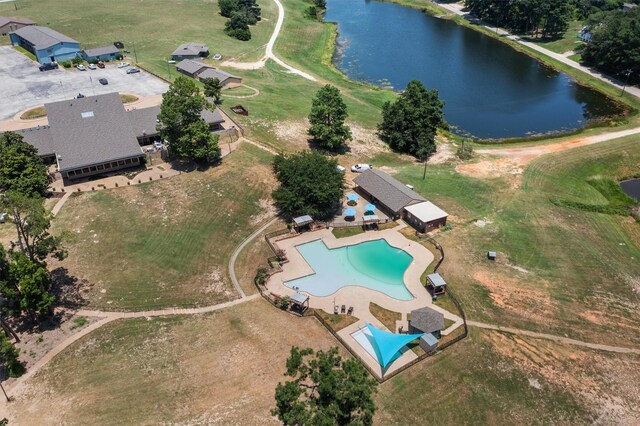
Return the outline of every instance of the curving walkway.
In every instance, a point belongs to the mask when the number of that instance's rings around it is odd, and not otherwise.
[[[237,68],[239,69],[252,70],[263,68],[268,60],[272,60],[282,67],[288,70],[288,72],[302,77],[311,81],[317,81],[317,79],[311,75],[303,71],[293,67],[287,64],[276,56],[273,51],[273,48],[283,26],[285,13],[284,8],[280,0],[274,0],[278,9],[278,18],[272,35],[266,46],[265,55],[259,60],[255,62],[244,62],[226,61],[221,65]]]
[[[253,93],[249,95],[231,95],[223,92],[222,95],[228,98],[240,99],[244,99],[256,97],[260,95],[260,93],[259,89],[249,86],[245,84],[241,84],[241,86],[251,90],[255,93]]]

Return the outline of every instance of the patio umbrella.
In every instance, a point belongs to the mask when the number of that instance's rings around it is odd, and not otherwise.
[[[345,216],[355,216],[356,214],[356,213],[355,209],[351,208],[349,208],[345,210]]]
[[[351,193],[346,196],[347,200],[352,201],[357,201],[359,197],[356,194],[352,193]]]
[[[374,211],[376,208],[376,206],[372,204],[368,203],[370,204],[365,205],[365,210],[368,211]]]

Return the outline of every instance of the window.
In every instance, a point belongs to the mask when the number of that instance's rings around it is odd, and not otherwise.
[[[95,166],[91,166],[90,169],[91,173],[92,172],[98,171],[97,170]]]
[[[132,163],[132,160],[130,159],[126,159],[125,162],[125,164],[129,164],[128,165]]]
[[[112,162],[111,165],[113,168],[117,167],[118,165],[118,163],[116,162]]]
[[[125,164],[124,160],[119,160],[118,162],[118,166],[119,165],[121,166]]]
[[[89,168],[83,168],[82,171],[82,173],[89,173]]]
[[[97,168],[97,170],[104,170],[104,165],[98,165]]]
[[[75,170],[71,170],[73,171],[70,171],[66,174],[69,176],[75,176]]]
[[[104,168],[106,169],[110,169],[111,167],[111,163],[106,163],[105,165],[104,163]]]

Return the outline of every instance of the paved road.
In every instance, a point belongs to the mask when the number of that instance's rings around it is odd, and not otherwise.
[[[469,21],[480,22],[482,26],[498,34],[506,37],[521,44],[539,52],[573,68],[577,69],[591,76],[616,87],[622,90],[623,86],[623,82],[583,66],[576,62],[560,54],[551,51],[533,43],[525,41],[514,35],[502,29],[485,24],[476,18],[471,16],[468,12],[463,11],[464,6],[459,3],[436,3],[441,7],[463,17]],[[625,88],[625,91],[637,97],[640,97],[640,88],[632,87]]]
[[[16,113],[45,103],[58,101],[72,98],[79,93],[86,95],[100,94],[114,92],[130,92],[144,96],[158,95],[165,92],[168,88],[167,83],[143,71],[139,73],[127,75],[126,70],[117,68],[115,64],[107,64],[106,69],[90,70],[82,72],[72,69],[60,69],[40,72],[37,64],[10,46],[0,46],[0,96],[2,100],[0,104],[0,120],[6,120],[12,118]],[[109,85],[101,85],[97,80],[104,77],[108,79]]]
[[[539,338],[572,345],[584,347],[611,352],[624,353],[640,354],[640,349],[626,347],[622,347],[591,343],[580,341],[575,339],[543,333],[534,332],[530,331],[490,324],[474,321],[467,321],[467,325],[480,328],[507,332],[513,334],[522,335],[535,338]]]

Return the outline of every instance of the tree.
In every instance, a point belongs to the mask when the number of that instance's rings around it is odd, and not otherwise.
[[[273,193],[275,203],[284,215],[290,217],[305,214],[322,219],[331,217],[335,212],[343,193],[344,185],[344,175],[337,168],[337,162],[315,151],[305,151],[287,156],[279,155],[274,159],[274,171],[280,185]]]
[[[326,85],[319,90],[313,100],[309,119],[311,126],[308,132],[321,147],[333,151],[341,151],[345,149],[346,145],[346,140],[352,138],[351,132],[348,126],[343,124],[348,116],[346,105],[342,99],[339,89],[331,85]]]
[[[24,141],[22,136],[14,132],[6,132],[0,136],[0,193],[10,191],[15,192],[29,196],[44,195],[46,193],[48,184],[48,176],[47,169],[39,156],[36,148]]]
[[[640,7],[636,7],[625,13],[618,10],[610,12],[599,13],[591,17],[588,22],[591,34],[591,41],[587,43],[582,53],[584,63],[617,77],[623,81],[627,80],[627,71],[630,71],[628,82],[634,84],[640,81]]]
[[[257,4],[256,0],[238,0],[239,8],[240,11],[243,11],[247,19],[249,25],[254,25],[261,20],[261,8]]]
[[[192,160],[201,163],[211,162],[220,158],[220,150],[218,146],[218,136],[211,133],[208,125],[201,116],[202,111],[209,105],[206,99],[201,95],[198,87],[194,81],[180,75],[171,85],[168,91],[164,94],[157,128],[161,137],[169,142],[171,153],[178,158]]]
[[[224,17],[230,18],[233,13],[239,9],[239,4],[238,0],[219,0],[219,2],[220,14]]]
[[[2,199],[0,205],[9,212],[17,231],[18,239],[18,247],[21,253],[31,261],[46,265],[45,259],[51,254],[59,260],[63,260],[66,256],[66,252],[62,246],[60,237],[55,237],[49,234],[49,230],[51,222],[51,216],[45,211],[44,204],[44,200],[40,197],[30,197],[14,192],[8,192]]]
[[[230,18],[225,24],[225,28],[224,30],[226,34],[239,40],[246,41],[251,39],[251,33],[249,28],[248,19],[246,13],[239,11],[235,11],[237,12],[233,12]]]
[[[393,102],[388,102],[383,105],[382,114],[382,121],[378,127],[378,136],[394,150],[410,154],[424,161],[436,151],[435,140],[437,129],[445,124],[442,110],[445,103],[439,99],[437,90],[427,90],[420,81],[414,80],[409,83],[405,91]]]
[[[218,78],[205,78],[200,80],[204,86],[204,92],[205,96],[213,98],[215,103],[218,104],[220,103],[221,93],[223,86]]]
[[[343,362],[336,347],[326,351],[318,351],[312,359],[313,350],[292,347],[290,355],[286,362],[286,375],[293,379],[278,384],[275,393],[276,406],[271,413],[286,425],[371,425],[376,409],[372,396],[376,391],[376,383],[360,363],[352,358]]]
[[[0,334],[0,365],[6,366],[9,377],[20,377],[26,370],[23,363],[19,359],[19,351],[5,334]]]

